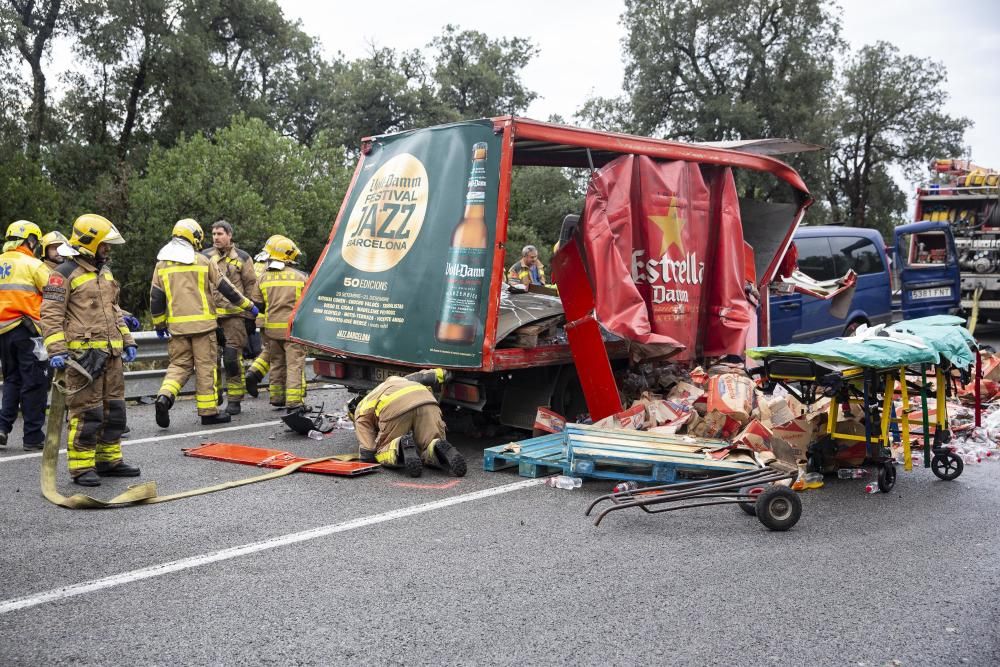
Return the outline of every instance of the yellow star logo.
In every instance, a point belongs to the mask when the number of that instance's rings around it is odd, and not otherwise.
[[[685,252],[682,234],[682,228],[686,223],[678,214],[678,209],[676,205],[676,198],[673,198],[665,216],[649,216],[650,221],[661,230],[662,234],[660,253],[661,256],[666,255],[670,245],[676,245],[682,256]]]

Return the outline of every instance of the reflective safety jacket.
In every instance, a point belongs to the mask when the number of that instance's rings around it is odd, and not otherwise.
[[[263,331],[270,337],[283,339],[294,307],[300,297],[308,277],[304,272],[287,266],[282,269],[266,268],[261,275],[252,297],[255,302],[265,303]]]
[[[242,310],[249,310],[253,304],[222,275],[214,262],[200,253],[195,253],[193,262],[189,264],[166,260],[158,261],[154,269],[150,294],[150,310],[154,327],[158,329],[166,328],[171,335],[192,335],[214,330],[217,325],[217,312],[215,306],[216,290],[230,303]]]
[[[257,280],[252,259],[248,253],[237,248],[234,243],[224,254],[214,247],[204,250],[203,254],[216,264],[220,272],[233,286],[241,294],[250,296],[253,292],[253,287]],[[239,307],[235,307],[221,293],[217,293],[214,304],[219,318],[231,317],[235,316],[249,318],[249,313]]]
[[[375,449],[375,440],[377,435],[379,422],[388,422],[418,407],[437,403],[435,396],[427,385],[403,377],[393,376],[377,386],[367,394],[358,406],[353,416],[356,427],[356,434],[364,449]]]
[[[34,257],[29,249],[24,245],[0,254],[0,334],[13,330],[22,322],[24,317],[29,318],[36,328],[39,321],[43,290],[48,282],[49,270],[41,261]]]
[[[79,256],[67,259],[52,272],[44,289],[41,310],[41,327],[45,345],[50,356],[63,353],[96,348],[104,350],[115,356],[120,355],[124,347],[136,345],[125,323],[119,304],[120,287],[107,265],[98,270],[88,257]]]
[[[522,284],[528,286],[533,284],[531,273],[531,267],[526,266],[519,260],[512,265],[508,271],[508,282],[511,284]],[[544,265],[540,262],[536,262],[535,266],[537,270],[539,280],[541,285],[546,285],[546,279]]]

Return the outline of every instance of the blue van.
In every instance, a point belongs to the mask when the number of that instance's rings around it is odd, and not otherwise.
[[[770,344],[807,343],[850,334],[861,324],[889,323],[892,319],[892,290],[890,276],[890,266],[882,236],[875,230],[850,227],[819,226],[799,228],[792,239],[797,250],[798,270],[817,280],[832,280],[844,275],[852,268],[858,276],[855,292],[846,318],[837,318],[831,312],[831,302],[799,293],[785,294],[769,293]]]

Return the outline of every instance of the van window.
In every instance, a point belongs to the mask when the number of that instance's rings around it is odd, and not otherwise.
[[[829,238],[832,251],[836,276],[842,276],[851,268],[859,275],[882,273],[885,269],[880,252],[871,240],[861,237],[850,237],[838,236]]]
[[[794,241],[797,252],[797,262],[799,270],[815,280],[831,280],[838,277],[834,267],[834,263],[830,253],[830,246],[827,238],[801,238]]]

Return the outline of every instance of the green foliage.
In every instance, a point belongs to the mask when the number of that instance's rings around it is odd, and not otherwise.
[[[344,163],[343,149],[328,142],[322,133],[310,148],[270,130],[262,120],[241,116],[210,138],[201,133],[180,140],[172,149],[156,148],[150,156],[147,174],[135,183],[130,194],[130,213],[121,230],[129,243],[116,250],[116,274],[122,282],[129,307],[142,311],[147,307],[144,301],[148,292],[149,271],[159,248],[169,239],[172,226],[179,218],[192,217],[200,222],[208,235],[211,223],[222,218],[234,224],[236,244],[254,255],[269,235],[281,233],[295,240],[304,254],[303,263],[310,269],[324,246],[350,178]]]
[[[960,154],[964,132],[972,124],[968,119],[951,117],[941,112],[948,96],[943,87],[946,81],[945,69],[931,60],[902,55],[896,47],[883,41],[871,46],[866,46],[849,61],[844,72],[841,93],[835,103],[836,140],[830,155],[832,177],[830,203],[837,217],[854,226],[875,226],[884,229],[900,218],[906,207],[906,198],[889,176],[888,168],[891,164],[913,175],[935,156]]]
[[[4,154],[0,159],[0,222],[5,228],[8,223],[20,219],[25,219],[35,222],[46,232],[52,229],[57,218],[59,194],[42,172],[40,166],[19,152]]]
[[[582,213],[584,201],[584,192],[572,174],[566,171],[549,167],[529,167],[515,167],[512,177],[507,238],[507,266],[519,258],[521,249],[526,245],[535,245],[543,262],[549,262],[553,246],[558,240],[564,215]]]
[[[521,38],[491,40],[485,33],[468,30],[463,31],[451,24],[445,26],[443,33],[432,41],[431,45],[436,51],[434,79],[439,89],[438,96],[445,105],[455,109],[461,118],[470,119],[522,113],[538,95],[534,92],[526,89],[519,79],[519,73],[539,51],[529,40]]]

